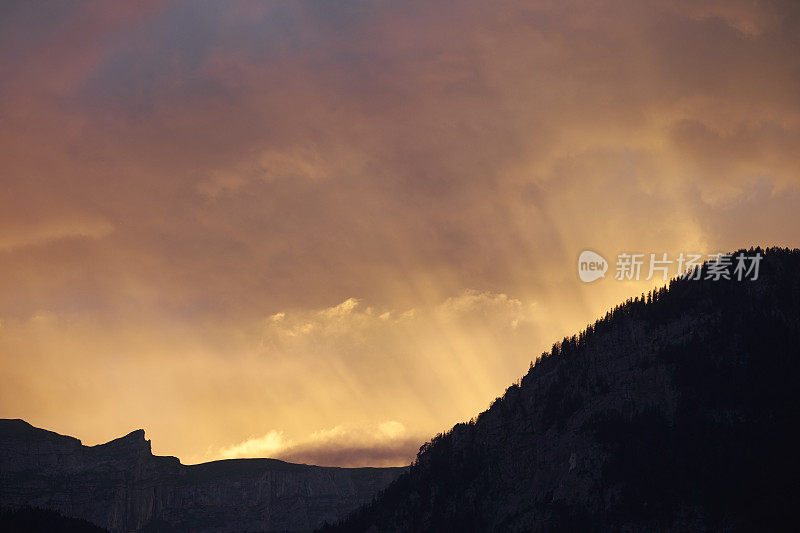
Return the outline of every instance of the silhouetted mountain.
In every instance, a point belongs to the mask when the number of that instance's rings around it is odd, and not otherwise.
[[[759,279],[750,281],[674,280],[665,288],[622,304],[578,335],[565,339],[539,358],[520,382],[511,386],[489,409],[470,422],[459,424],[422,447],[414,464],[370,504],[351,514],[344,522],[325,531],[445,531],[772,530],[794,518],[800,506],[800,459],[796,427],[800,419],[800,250],[769,249],[761,263]]]
[[[57,510],[66,516],[84,519],[114,532],[151,531],[303,531],[336,520],[366,502],[401,473],[404,468],[337,468],[294,464],[272,459],[242,459],[219,461],[190,466],[182,465],[177,458],[154,456],[142,429],[99,446],[83,446],[78,439],[36,428],[21,420],[0,419],[0,505],[13,508],[28,506]]]
[[[66,517],[56,511],[45,509],[23,507],[11,509],[0,509],[0,531],[11,533],[35,533],[48,532],[71,533],[107,533],[107,530],[81,519]]]

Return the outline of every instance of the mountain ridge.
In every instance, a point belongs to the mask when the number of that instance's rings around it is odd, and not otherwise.
[[[84,446],[79,439],[35,427],[21,419],[0,419],[0,497],[3,507],[14,508],[33,507],[57,511],[65,516],[83,519],[114,532],[150,530],[165,531],[304,531],[334,520],[371,499],[375,493],[402,472],[405,468],[344,468],[297,464],[274,459],[230,459],[185,466],[175,457],[153,455],[144,431],[139,429],[103,444]]]
[[[797,441],[796,421],[800,419],[800,403],[795,393],[800,375],[800,249],[756,248],[739,252],[763,255],[759,281],[704,280],[708,265],[702,267],[700,280],[674,279],[668,285],[618,305],[579,334],[563,339],[532,363],[528,373],[479,416],[437,436],[423,446],[411,468],[377,496],[375,500],[324,531],[456,531],[748,530],[778,525],[792,516],[800,500],[794,480],[800,475],[800,464],[791,445]]]

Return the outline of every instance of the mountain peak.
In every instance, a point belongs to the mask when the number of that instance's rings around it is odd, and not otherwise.
[[[145,429],[137,429],[120,438],[133,441],[145,441]]]
[[[145,431],[142,429],[137,429],[123,436],[103,444],[101,444],[93,447],[99,451],[117,454],[151,455],[151,441],[145,438]]]

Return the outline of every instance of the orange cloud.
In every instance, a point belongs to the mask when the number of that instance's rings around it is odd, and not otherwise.
[[[339,426],[314,432],[298,442],[285,439],[283,432],[274,430],[260,437],[252,437],[238,444],[223,448],[219,453],[226,458],[255,457],[276,457],[292,462],[321,465],[350,466],[392,466],[410,464],[422,443],[429,439],[424,435],[410,436],[402,423],[395,421],[387,421],[375,425],[357,426]]]

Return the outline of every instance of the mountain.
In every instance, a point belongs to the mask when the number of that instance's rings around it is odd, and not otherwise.
[[[45,509],[25,507],[20,508],[0,509],[0,531],[19,533],[55,532],[64,533],[106,533],[109,531],[84,520],[75,518],[65,517],[56,511]]]
[[[710,266],[704,265],[700,280],[675,279],[666,287],[620,305],[576,336],[564,339],[532,364],[528,373],[473,421],[457,425],[424,445],[412,466],[372,502],[325,531],[430,532],[457,531],[637,531],[778,530],[793,522],[800,505],[800,458],[797,425],[800,420],[800,250],[756,249],[746,254],[763,253],[758,280],[705,280]]]
[[[370,499],[402,472],[405,468],[337,468],[294,464],[272,459],[234,459],[187,466],[174,457],[154,456],[142,429],[102,445],[85,446],[77,439],[34,427],[22,420],[0,419],[0,505],[12,509],[24,506],[55,510],[66,516],[84,519],[113,532],[148,531],[307,531],[324,523],[335,521]],[[30,521],[28,515],[3,513],[3,518]]]

